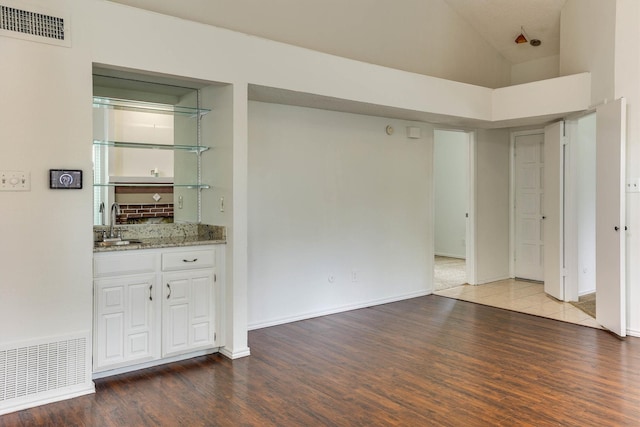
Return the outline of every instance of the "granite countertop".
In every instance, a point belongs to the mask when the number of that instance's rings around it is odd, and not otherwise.
[[[102,232],[109,228],[104,226],[94,226],[94,252],[107,252],[175,247],[220,244],[226,244],[226,227],[202,224],[156,224],[149,225],[116,226],[115,230],[122,234],[122,240],[127,241],[131,240],[130,244],[119,245],[101,246]]]

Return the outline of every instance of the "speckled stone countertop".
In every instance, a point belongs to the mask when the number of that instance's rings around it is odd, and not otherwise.
[[[123,240],[135,240],[140,242],[123,245],[103,246],[99,245],[103,235],[103,231],[108,231],[109,226],[94,226],[94,252],[109,252],[142,249],[148,249],[199,245],[226,244],[226,229],[222,226],[199,224],[154,224],[152,225],[124,225],[115,227],[115,232],[120,232]]]

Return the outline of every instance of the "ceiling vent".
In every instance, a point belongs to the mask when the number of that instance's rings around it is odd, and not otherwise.
[[[69,47],[70,43],[68,19],[62,16],[53,15],[43,11],[27,10],[8,5],[6,0],[0,4],[0,35],[23,39],[27,40]]]

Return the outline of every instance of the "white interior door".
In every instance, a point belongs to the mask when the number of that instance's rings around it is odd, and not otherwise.
[[[626,304],[625,249],[626,240],[625,223],[625,191],[624,187],[625,177],[626,117],[626,103],[623,98],[596,108],[596,285],[596,320],[604,327],[620,336],[626,336]]]
[[[516,277],[520,278],[543,281],[544,262],[543,253],[544,243],[542,225],[544,189],[543,184],[544,158],[544,134],[517,135],[514,140],[515,158],[515,255],[514,273]]]
[[[546,293],[560,300],[564,300],[564,261],[563,242],[564,202],[563,179],[564,174],[563,153],[563,122],[558,122],[545,127],[544,148],[544,192],[543,215],[544,255],[544,289]]]

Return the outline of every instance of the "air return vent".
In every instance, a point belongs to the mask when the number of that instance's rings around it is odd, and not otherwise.
[[[0,348],[0,415],[4,406],[11,406],[15,401],[36,400],[40,398],[61,395],[80,386],[86,387],[90,374],[88,370],[87,345],[87,337],[83,336],[55,341],[50,341],[22,346]]]
[[[68,34],[68,20],[61,16],[56,16],[39,11],[27,10],[7,5],[5,0],[0,6],[0,35],[20,38],[32,41],[36,41],[65,46],[70,46]]]

